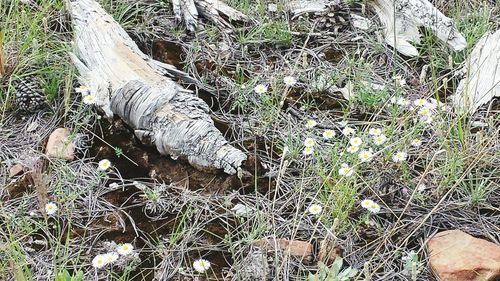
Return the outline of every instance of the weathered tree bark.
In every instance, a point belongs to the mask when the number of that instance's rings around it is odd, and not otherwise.
[[[466,46],[466,40],[455,27],[453,20],[447,17],[443,14],[429,2],[426,0],[371,0],[367,3],[372,6],[380,19],[385,28],[384,34],[386,43],[393,47],[402,54],[410,57],[418,55],[418,51],[410,42],[419,43],[420,41],[419,27],[429,28],[439,39],[446,43],[453,49],[457,51],[463,50]]]
[[[495,32],[488,32],[477,42],[468,59],[462,71],[465,77],[460,81],[455,94],[452,99],[455,107],[460,111],[472,114],[480,107],[494,98],[500,96],[500,29]]]
[[[71,55],[81,77],[82,82],[90,88],[97,101],[97,105],[110,117],[116,114],[135,130],[135,134],[142,142],[156,146],[160,153],[169,155],[173,158],[184,157],[195,167],[204,168],[222,168],[227,173],[233,174],[246,158],[245,154],[229,145],[214,125],[208,114],[209,108],[203,101],[164,75],[172,72],[176,75],[182,75],[181,71],[175,71],[174,67],[154,61],[141,52],[135,43],[113,18],[103,10],[99,4],[92,0],[75,0],[67,3],[71,12],[75,34],[75,54]]]
[[[224,17],[232,21],[247,21],[247,16],[240,12],[232,8],[219,0],[172,0],[173,11],[177,20],[184,20],[186,26],[189,31],[194,32],[198,26],[198,15],[200,14],[212,22],[219,26],[227,27],[231,27],[230,23],[224,19]]]
[[[418,55],[418,51],[411,43],[420,43],[419,27],[424,27],[428,28],[441,40],[445,42],[452,48],[457,51],[463,50],[466,46],[466,40],[457,30],[452,19],[448,18],[430,3],[426,0],[370,0],[366,3],[374,9],[384,27],[384,37],[387,44],[393,47],[401,54],[412,57]],[[341,1],[335,0],[310,0],[308,1],[300,0],[290,2],[289,7],[291,12],[296,15],[313,12],[323,12],[327,11],[328,5],[337,4]],[[358,24],[360,19],[355,17],[354,21],[358,21],[353,24]]]

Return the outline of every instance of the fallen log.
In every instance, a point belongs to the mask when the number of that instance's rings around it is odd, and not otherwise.
[[[452,98],[454,106],[458,111],[472,114],[481,106],[492,100],[495,97],[500,97],[500,29],[493,33],[491,32],[486,33],[476,44],[465,64],[462,70],[464,77],[460,82]]]
[[[385,26],[384,35],[386,43],[394,48],[399,52],[404,55],[412,57],[418,55],[418,50],[411,44],[420,42],[419,28],[424,27],[430,29],[434,35],[442,41],[448,44],[453,50],[458,51],[465,49],[467,45],[465,38],[460,33],[455,26],[453,20],[447,17],[442,13],[427,0],[371,0],[367,3],[373,7],[381,22]]]
[[[79,72],[81,82],[90,88],[98,105],[109,118],[116,114],[134,129],[134,133],[143,143],[155,146],[161,154],[170,155],[174,160],[178,157],[187,158],[190,164],[199,168],[224,169],[225,173],[234,174],[246,158],[244,153],[228,144],[220,132],[216,129],[212,120],[209,116],[209,106],[191,92],[183,88],[165,75],[173,73],[182,76],[182,72],[178,71],[172,66],[153,60],[141,52],[137,46],[120,25],[93,0],[76,0],[67,2],[72,18],[75,35],[74,41],[75,53],[70,55]]]

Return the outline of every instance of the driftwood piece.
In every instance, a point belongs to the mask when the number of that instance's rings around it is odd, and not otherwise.
[[[493,33],[489,32],[482,37],[477,43],[471,53],[463,69],[465,76],[460,82],[453,97],[452,97],[455,108],[462,112],[467,112],[472,114],[481,106],[485,104],[494,98],[500,96],[500,29]]]
[[[181,157],[186,158],[193,166],[201,168],[222,168],[227,173],[233,174],[246,158],[245,154],[231,146],[217,129],[208,114],[209,108],[206,103],[165,76],[167,67],[172,72],[174,67],[154,61],[141,52],[135,43],[113,18],[103,10],[99,4],[92,0],[78,0],[67,3],[71,12],[75,34],[75,54],[71,55],[81,77],[82,82],[90,88],[97,101],[97,105],[110,117],[116,114],[135,130],[135,134],[142,142],[156,146],[161,154],[169,155],[173,158]]]
[[[194,32],[198,27],[198,19],[199,15],[205,16],[205,18],[219,26],[227,27],[231,27],[230,23],[224,18],[226,18],[230,21],[247,21],[247,16],[231,7],[219,0],[172,0],[173,11],[175,16],[178,21],[184,20],[186,27],[189,31]]]
[[[447,43],[450,47],[456,51],[463,50],[467,45],[465,39],[456,28],[452,19],[448,18],[430,3],[426,0],[371,0],[367,3],[373,7],[376,13],[385,27],[384,33],[385,41],[399,52],[404,55],[412,57],[418,55],[418,51],[410,42],[419,43],[420,41],[419,27],[429,28],[440,40]]]

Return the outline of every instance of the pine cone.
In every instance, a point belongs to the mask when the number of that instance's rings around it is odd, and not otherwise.
[[[27,77],[23,78],[20,78],[12,82],[14,86],[16,93],[15,106],[24,112],[29,113],[33,113],[44,108],[47,105],[45,96],[38,82],[32,77]]]
[[[337,6],[330,6],[328,11],[316,14],[314,17],[317,21],[317,28],[321,30],[326,29],[333,32],[334,34],[338,34],[338,32],[343,30],[348,27],[350,18],[348,13],[341,8],[343,7]]]

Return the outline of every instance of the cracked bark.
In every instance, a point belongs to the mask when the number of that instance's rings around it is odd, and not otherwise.
[[[191,165],[200,168],[223,169],[226,173],[234,174],[246,158],[244,153],[230,145],[216,128],[209,115],[209,107],[200,99],[164,75],[169,75],[189,81],[194,80],[172,66],[153,60],[141,52],[137,46],[120,25],[93,0],[76,0],[67,2],[72,18],[75,34],[75,53],[70,55],[79,72],[81,82],[89,87],[96,98],[96,103],[109,118],[116,114],[135,130],[135,134],[142,142],[155,146],[161,154],[169,155],[175,159],[179,157],[186,158]]]

